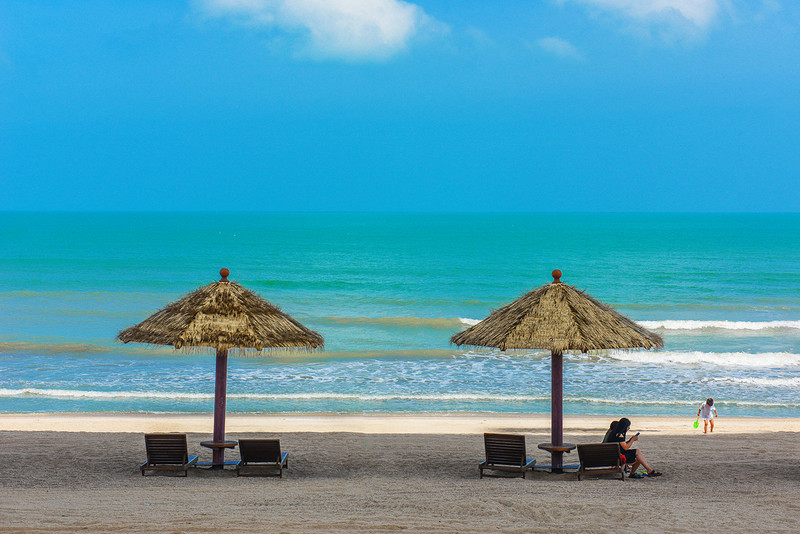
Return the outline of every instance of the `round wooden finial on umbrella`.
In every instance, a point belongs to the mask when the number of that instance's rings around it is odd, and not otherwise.
[[[221,268],[220,273],[221,277],[220,282],[228,282],[227,276],[228,277],[230,273],[229,269],[225,268]]]
[[[554,269],[551,273],[554,279],[553,283],[561,283],[560,278],[562,276],[562,272],[558,269]]]

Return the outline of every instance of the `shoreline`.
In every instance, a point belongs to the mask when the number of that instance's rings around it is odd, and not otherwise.
[[[274,413],[270,414],[229,414],[226,418],[226,433],[320,433],[343,432],[367,434],[479,434],[485,432],[550,433],[550,414],[500,414],[378,413],[356,414],[320,413]],[[112,432],[119,433],[174,432],[199,433],[211,432],[214,414],[127,414],[71,412],[67,413],[0,414],[0,431],[47,432]],[[722,417],[717,419],[714,434],[776,432],[800,432],[800,418],[744,417]],[[692,427],[695,418],[689,416],[628,416],[632,421],[632,428],[648,433],[675,435],[702,434],[702,422],[698,430]],[[579,437],[605,431],[613,417],[604,415],[565,415],[564,420],[564,434]]]

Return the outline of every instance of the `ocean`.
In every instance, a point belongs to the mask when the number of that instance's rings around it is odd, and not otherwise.
[[[561,269],[564,280],[663,336],[666,348],[659,351],[612,351],[564,355],[564,414],[681,415],[693,419],[702,401],[713,396],[721,416],[800,417],[800,214],[336,214],[176,213],[170,214],[0,213],[0,413],[71,412],[212,413],[215,360],[211,350],[185,353],[166,348],[116,343],[116,334],[198,287],[218,280],[220,267],[230,268],[231,279],[254,291],[326,338],[324,352],[267,352],[232,356],[229,362],[228,413],[325,412],[550,413],[550,360],[548,352],[457,348],[449,344],[450,336],[528,291],[551,281],[551,270]]]

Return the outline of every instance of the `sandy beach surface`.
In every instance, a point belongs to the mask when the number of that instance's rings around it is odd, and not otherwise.
[[[577,481],[573,473],[556,475],[538,470],[526,479],[479,479],[477,465],[483,456],[482,432],[525,433],[528,452],[541,464],[549,464],[549,456],[535,446],[549,440],[549,415],[231,415],[227,421],[227,437],[280,437],[283,449],[289,452],[290,468],[288,478],[237,478],[233,471],[190,470],[188,477],[141,476],[137,467],[144,458],[143,432],[188,432],[190,452],[210,461],[210,453],[198,444],[210,437],[211,415],[135,415],[43,414],[39,415],[0,415],[0,532],[398,532],[797,532],[800,519],[800,419],[721,418],[713,435],[692,428],[692,418],[632,417],[632,432],[641,431],[639,447],[663,477],[624,481],[602,478]],[[608,417],[566,417],[564,441],[582,443],[599,442],[610,421]],[[574,453],[564,463],[578,463]],[[226,459],[239,458],[234,450]]]

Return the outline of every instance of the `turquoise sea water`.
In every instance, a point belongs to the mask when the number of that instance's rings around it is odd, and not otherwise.
[[[549,354],[532,351],[459,350],[449,345],[449,336],[531,289],[551,281],[550,272],[559,267],[564,280],[663,335],[667,347],[659,352],[616,351],[566,356],[564,367],[564,412],[616,415],[667,414],[691,416],[705,397],[714,396],[721,415],[800,416],[800,215],[377,214],[4,214],[0,219],[0,412],[116,411],[133,412],[209,412],[213,410],[214,359],[210,352],[184,354],[164,348],[115,343],[116,334],[190,291],[218,279],[220,267],[229,267],[232,279],[257,292],[325,337],[326,351],[315,353],[268,353],[232,358],[229,363],[229,412],[360,412],[383,411],[549,412]]]

